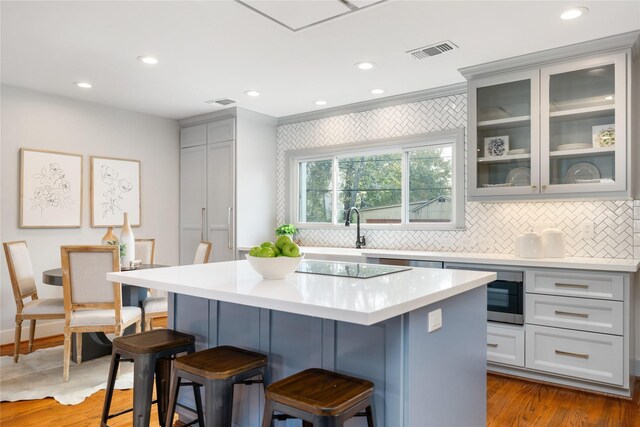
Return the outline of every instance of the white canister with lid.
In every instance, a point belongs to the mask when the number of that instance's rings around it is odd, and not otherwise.
[[[518,247],[519,251],[519,256],[525,258],[540,258],[544,257],[544,253],[543,246],[542,237],[540,234],[533,232],[527,232],[519,237],[519,243]]]
[[[549,228],[544,230],[542,234],[542,238],[544,250],[544,256],[548,258],[565,258],[564,238],[564,234],[561,230],[553,228]]]

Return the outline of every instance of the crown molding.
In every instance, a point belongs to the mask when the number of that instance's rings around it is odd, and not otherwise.
[[[314,120],[354,113],[415,102],[457,94],[466,93],[468,85],[464,82],[455,84],[398,95],[383,98],[344,105],[325,109],[318,111],[307,112],[278,118],[277,125],[283,125]]]
[[[640,31],[633,31],[598,39],[523,55],[473,66],[462,68],[458,70],[467,80],[481,76],[484,76],[534,67],[538,68],[547,64],[563,60],[570,60],[578,57],[619,50],[624,49],[633,49],[638,42],[640,35]]]

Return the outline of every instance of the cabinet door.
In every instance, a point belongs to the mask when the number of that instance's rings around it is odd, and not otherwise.
[[[469,83],[469,148],[468,152],[469,184],[469,196],[494,196],[527,195],[538,193],[539,179],[539,71],[528,71],[509,75],[475,80]]]
[[[624,191],[626,187],[626,136],[625,107],[626,103],[625,78],[625,53],[620,53],[541,69],[541,193],[587,193],[607,191]]]
[[[210,261],[216,262],[233,260],[235,256],[235,239],[233,226],[235,222],[234,201],[234,169],[233,142],[229,141],[215,144],[208,144],[207,149],[208,177],[208,237],[213,245]]]
[[[206,145],[201,145],[181,149],[180,162],[180,265],[192,264],[199,241],[207,239],[206,230],[207,164]]]
[[[180,129],[180,144],[181,148],[185,148],[190,147],[206,144],[207,140],[206,125],[202,124],[203,125],[192,126]]]

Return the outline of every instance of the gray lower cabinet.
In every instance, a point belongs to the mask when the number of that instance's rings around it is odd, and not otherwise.
[[[525,361],[525,332],[523,327],[500,324],[489,322],[487,328],[487,358],[488,362],[498,363],[515,366],[524,367]]]
[[[546,269],[532,269],[525,272],[525,367],[533,372],[541,372],[561,376],[563,384],[628,396],[630,392],[630,361],[632,352],[630,348],[633,326],[630,317],[630,302],[633,296],[632,274]],[[572,378],[579,382],[575,384],[571,383]]]
[[[582,379],[623,386],[623,336],[617,336],[533,325],[526,325],[526,367],[556,374],[566,375]]]

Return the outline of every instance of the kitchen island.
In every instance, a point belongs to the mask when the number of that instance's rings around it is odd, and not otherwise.
[[[169,326],[196,335],[198,349],[222,345],[233,345],[263,352],[269,356],[268,383],[310,367],[320,367],[372,380],[375,385],[375,414],[378,427],[483,426],[486,416],[486,284],[495,279],[495,273],[417,268],[366,279],[295,273],[283,280],[265,280],[251,269],[247,261],[228,262],[174,267],[156,270],[109,273],[107,279],[171,292]],[[260,387],[236,388],[240,392],[234,404],[234,424],[242,427],[259,426],[263,401]],[[428,333],[430,313],[437,314],[441,310],[443,326]],[[354,418],[348,426],[363,426],[364,418]],[[295,426],[300,422],[291,420],[276,425]]]

